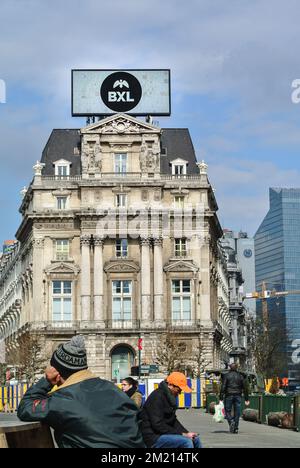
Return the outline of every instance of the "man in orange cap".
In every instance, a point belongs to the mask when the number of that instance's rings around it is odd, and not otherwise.
[[[190,432],[181,425],[176,416],[176,411],[177,407],[176,398],[183,391],[187,393],[191,393],[191,388],[187,385],[187,381],[185,375],[179,372],[173,372],[161,383],[158,388],[150,394],[142,410],[141,416],[142,422],[142,433],[144,441],[149,448],[201,448],[201,443],[197,433]]]

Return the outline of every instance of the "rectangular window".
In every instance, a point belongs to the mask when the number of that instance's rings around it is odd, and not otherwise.
[[[72,281],[53,281],[52,286],[52,305],[53,321],[72,321]]]
[[[125,174],[127,171],[127,154],[125,153],[117,153],[119,154],[115,154],[115,173],[120,174]]]
[[[113,321],[130,321],[132,318],[132,281],[126,280],[121,281],[112,281],[112,317]]]
[[[122,208],[127,206],[127,195],[123,194],[117,194],[116,197],[116,207]]]
[[[191,280],[172,280],[172,321],[191,321]]]
[[[128,256],[128,243],[127,239],[117,239],[116,242],[116,257],[119,257],[124,258]]]
[[[186,239],[175,239],[175,256],[178,257],[185,257],[187,256],[187,252]]]
[[[58,178],[65,178],[69,176],[70,174],[70,166],[68,165],[60,165],[56,166],[56,176],[58,176]]]
[[[175,175],[183,175],[184,173],[184,166],[182,165],[175,165],[174,167],[174,171]]]
[[[56,260],[61,261],[65,261],[69,260],[69,256],[70,244],[69,240],[65,239],[58,239],[60,240],[56,240]]]
[[[67,206],[67,197],[57,197],[57,209],[60,210],[66,210]]]
[[[175,209],[183,209],[184,207],[184,196],[175,196],[174,199],[174,205]]]

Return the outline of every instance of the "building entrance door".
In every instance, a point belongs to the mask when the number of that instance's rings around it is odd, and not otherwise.
[[[134,364],[134,352],[128,347],[123,345],[115,348],[112,353],[111,358],[112,380],[119,382],[126,377],[130,376],[131,372],[131,368]]]

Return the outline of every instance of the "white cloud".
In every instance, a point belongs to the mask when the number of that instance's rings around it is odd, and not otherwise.
[[[269,187],[285,187],[300,188],[300,170],[284,170],[275,164],[265,161],[241,161],[231,158],[222,161],[211,158],[209,161],[209,176],[211,184],[216,190],[215,194],[219,205],[219,215],[222,226],[236,230],[242,229],[247,230],[253,235],[256,231],[269,209]]]

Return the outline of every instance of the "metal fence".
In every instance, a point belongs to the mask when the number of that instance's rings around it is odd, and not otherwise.
[[[28,383],[22,383],[22,384],[0,387],[0,411],[16,411],[21,400],[23,396],[26,392],[28,388]]]
[[[28,389],[28,384],[20,384],[6,387],[0,387],[0,411],[11,410],[16,410],[22,397]],[[200,379],[187,379],[192,391],[191,393],[182,393],[178,398],[178,408],[200,408],[203,406],[204,402],[203,394],[201,392],[201,388],[202,388]],[[157,379],[146,379],[139,383],[139,389],[143,397],[143,403],[147,399],[150,393],[158,387],[163,378]],[[121,388],[121,384],[117,385]]]
[[[294,426],[300,430],[300,397],[281,396],[271,395],[260,395],[251,395],[249,398],[250,403],[249,408],[256,410],[259,412],[258,421],[260,423],[267,424],[267,417],[269,413],[280,412],[284,412],[290,414],[294,414]],[[215,394],[206,394],[206,412],[209,412],[210,407],[211,403],[219,403],[219,397]],[[245,401],[242,397],[242,412],[246,408]]]

